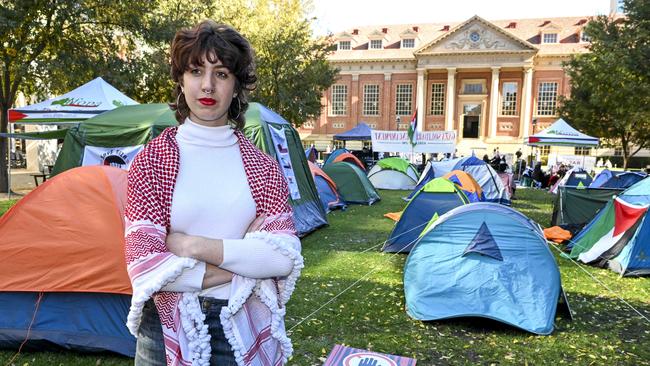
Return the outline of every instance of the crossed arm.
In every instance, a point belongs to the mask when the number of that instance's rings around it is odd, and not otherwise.
[[[212,239],[199,236],[194,236],[176,232],[167,235],[166,242],[167,247],[170,252],[180,257],[188,257],[196,259],[205,263],[205,273],[203,278],[202,287],[204,289],[230,282],[232,279],[233,272],[220,268],[224,259],[224,249],[223,240],[219,239]],[[247,233],[258,231],[266,218],[265,214],[254,219],[247,229]]]

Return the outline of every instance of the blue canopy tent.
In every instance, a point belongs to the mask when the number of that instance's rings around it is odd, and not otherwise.
[[[404,286],[407,314],[414,319],[426,321],[460,317],[483,317],[499,321],[536,334],[547,335],[552,332],[558,303],[562,292],[560,272],[539,225],[514,209],[494,203],[479,202],[458,207],[441,216],[424,232],[411,251],[404,268]]]
[[[358,125],[353,128],[352,129],[342,133],[334,135],[334,140],[349,141],[356,141],[371,140],[371,128],[367,124],[363,122],[359,122]]]

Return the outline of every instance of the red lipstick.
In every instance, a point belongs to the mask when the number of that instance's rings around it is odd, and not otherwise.
[[[207,106],[211,106],[215,104],[216,104],[216,100],[215,100],[211,98],[200,98],[199,101],[202,104]]]

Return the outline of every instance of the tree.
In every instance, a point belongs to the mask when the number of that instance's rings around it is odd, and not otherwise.
[[[136,50],[135,40],[142,35],[143,28],[140,21],[151,5],[151,1],[71,0],[22,0],[20,1],[3,1],[0,5],[0,104],[0,132],[6,133],[8,125],[8,111],[12,106],[18,91],[32,92],[41,90],[54,91],[66,83],[78,86],[78,79],[89,80],[88,75],[92,74],[98,65],[111,65],[121,57],[125,59]],[[0,192],[8,192],[7,165],[7,138],[0,138]]]
[[[590,22],[585,31],[591,38],[590,53],[574,56],[564,67],[570,79],[571,92],[569,98],[560,98],[559,114],[583,132],[601,137],[601,145],[607,147],[623,147],[624,169],[628,166],[629,158],[642,149],[650,147],[650,68],[647,61],[650,57],[650,2],[626,0],[624,6],[627,15],[624,19],[601,16]]]

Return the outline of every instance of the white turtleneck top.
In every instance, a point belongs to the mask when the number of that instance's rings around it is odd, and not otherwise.
[[[170,231],[191,235],[223,240],[223,261],[220,268],[251,278],[265,278],[289,275],[293,265],[291,259],[272,249],[270,245],[260,239],[243,239],[250,224],[255,218],[256,209],[245,172],[237,138],[231,126],[209,127],[197,124],[188,119],[179,127],[176,137],[179,148],[180,161],[178,174],[172,198]],[[230,283],[200,291],[205,271],[205,262],[200,262],[194,268],[185,270],[175,281],[166,285],[163,290],[181,292],[192,292],[201,291],[201,296],[208,296],[228,300],[230,293]]]

